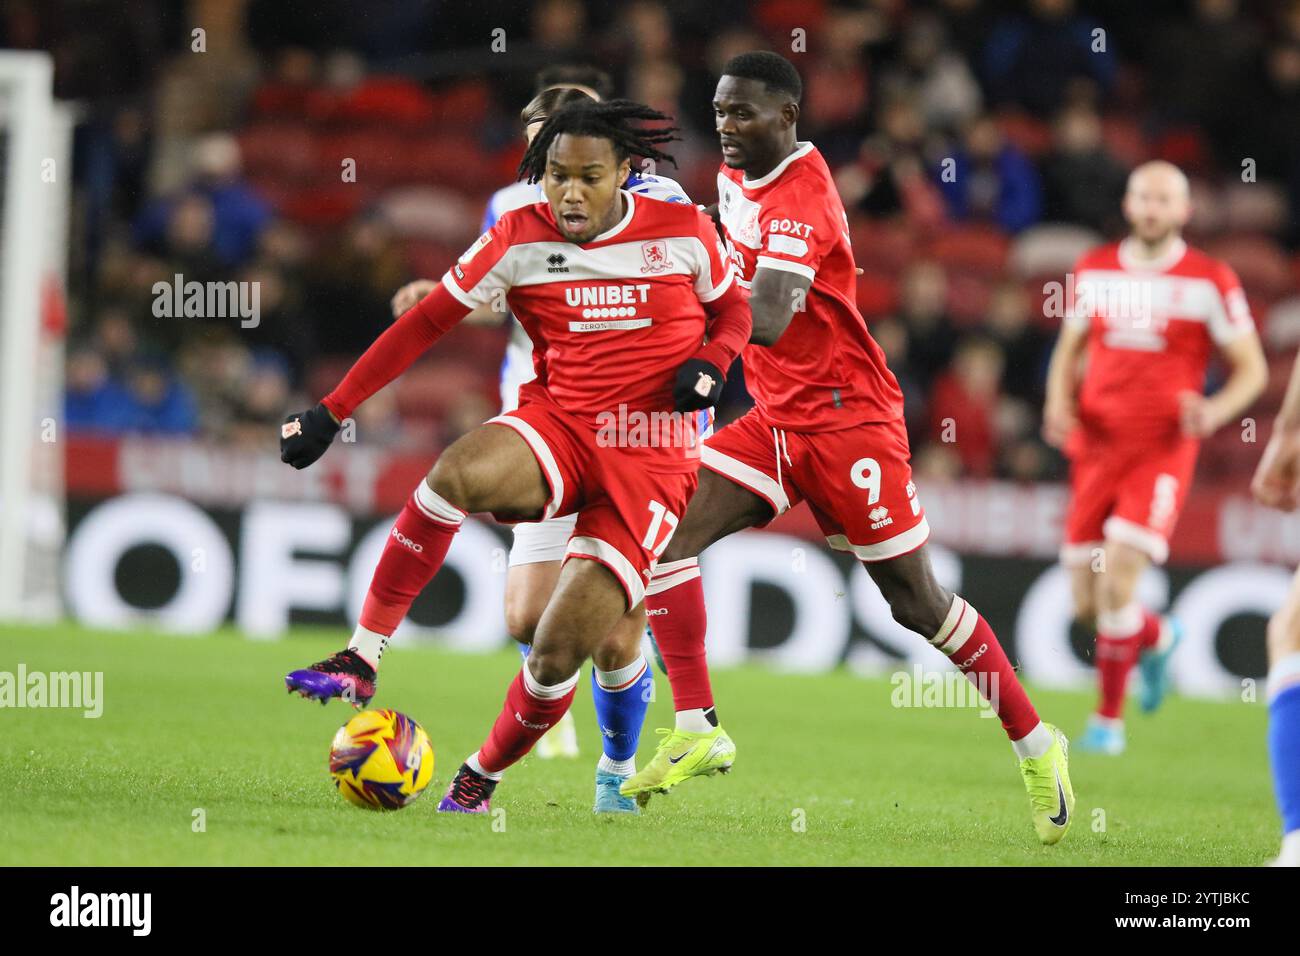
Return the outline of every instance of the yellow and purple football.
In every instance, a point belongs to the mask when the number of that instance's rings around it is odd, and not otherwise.
[[[435,760],[430,738],[417,721],[393,709],[361,711],[338,730],[332,742],[329,758],[330,774],[339,793],[350,803],[372,810],[397,810],[415,801],[424,791],[432,779]]]

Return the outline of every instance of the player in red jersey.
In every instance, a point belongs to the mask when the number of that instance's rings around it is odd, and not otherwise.
[[[625,617],[642,621],[645,584],[676,526],[697,481],[696,410],[715,404],[726,371],[750,334],[749,311],[711,221],[693,206],[645,200],[623,189],[633,156],[669,160],[657,147],[673,137],[673,128],[637,128],[633,122],[668,118],[637,103],[573,103],[554,112],[529,145],[519,170],[543,184],[546,201],[508,212],[461,256],[436,289],[385,332],[317,408],[285,420],[282,458],[300,469],[318,459],[353,408],[387,383],[472,309],[497,299],[521,321],[533,342],[536,378],[521,388],[520,406],[467,433],[445,450],[398,517],[374,575],[351,646],[325,663],[288,675],[289,687],[326,699],[374,677],[362,658],[375,660],[416,596],[435,574],[466,515],[485,511],[504,521],[533,521],[576,512],[578,517],[558,583],[536,630],[531,651],[485,744],[461,766],[438,809],[451,812],[486,812],[497,781],[570,706],[582,662],[590,655],[605,675],[627,671],[641,659],[639,628],[617,627]],[[619,733],[638,735],[648,701],[631,674]]]
[[[1122,713],[1128,674],[1139,663],[1140,705],[1148,713],[1159,707],[1168,686],[1168,661],[1180,637],[1177,621],[1144,608],[1137,594],[1139,579],[1149,564],[1167,560],[1169,539],[1190,485],[1200,440],[1235,420],[1264,389],[1268,369],[1239,280],[1229,266],[1187,246],[1180,234],[1191,213],[1187,179],[1177,167],[1165,162],[1150,162],[1131,173],[1123,208],[1132,231],[1126,239],[1087,252],[1074,267],[1072,298],[1049,368],[1043,435],[1071,459],[1071,496],[1061,560],[1070,570],[1076,618],[1095,629],[1100,702],[1079,745],[1092,751],[1118,755],[1125,747]],[[1222,387],[1209,397],[1203,394],[1208,362],[1216,346],[1231,370]],[[1080,378],[1080,362],[1086,353],[1086,370]]]
[[[750,287],[754,345],[745,350],[746,382],[757,403],[749,413],[705,440],[699,488],[652,579],[645,605],[672,684],[677,721],[650,764],[621,790],[643,800],[688,778],[730,768],[735,746],[717,722],[705,659],[706,616],[697,555],[706,547],[736,530],[763,525],[805,499],[832,548],[852,553],[861,560],[889,603],[895,619],[936,646],[991,699],[1014,746],[1031,799],[1035,827],[1042,842],[1055,843],[1065,834],[1073,809],[1065,739],[1055,728],[1040,721],[989,624],[963,599],[943,589],[935,578],[925,546],[929,532],[910,472],[901,392],[855,304],[855,268],[844,211],[826,163],[813,144],[796,140],[801,82],[792,64],[774,53],[742,53],[725,66],[713,102],[722,151],[718,214],[743,285]]]

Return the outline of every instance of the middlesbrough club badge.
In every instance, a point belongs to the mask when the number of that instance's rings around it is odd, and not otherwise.
[[[643,274],[647,273],[658,274],[674,267],[668,256],[668,250],[666,240],[654,240],[641,244],[641,251],[645,264],[640,270]]]

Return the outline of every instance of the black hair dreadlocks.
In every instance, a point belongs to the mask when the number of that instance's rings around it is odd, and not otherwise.
[[[545,173],[548,150],[555,138],[562,134],[593,136],[610,140],[619,160],[635,156],[676,164],[672,156],[658,149],[659,145],[678,139],[676,126],[646,128],[631,125],[631,121],[672,121],[670,117],[645,105],[624,99],[598,102],[587,99],[568,103],[554,112],[546,121],[528,147],[518,168],[518,175],[530,182],[539,182]]]

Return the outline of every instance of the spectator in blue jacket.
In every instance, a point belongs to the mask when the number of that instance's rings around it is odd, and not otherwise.
[[[963,145],[954,156],[943,160],[937,173],[938,185],[943,193],[951,216],[958,221],[989,222],[1010,233],[1016,233],[1039,221],[1042,214],[1042,188],[1038,172],[1030,159],[1013,145],[1005,140],[995,121],[987,115],[976,119],[966,129]]]

